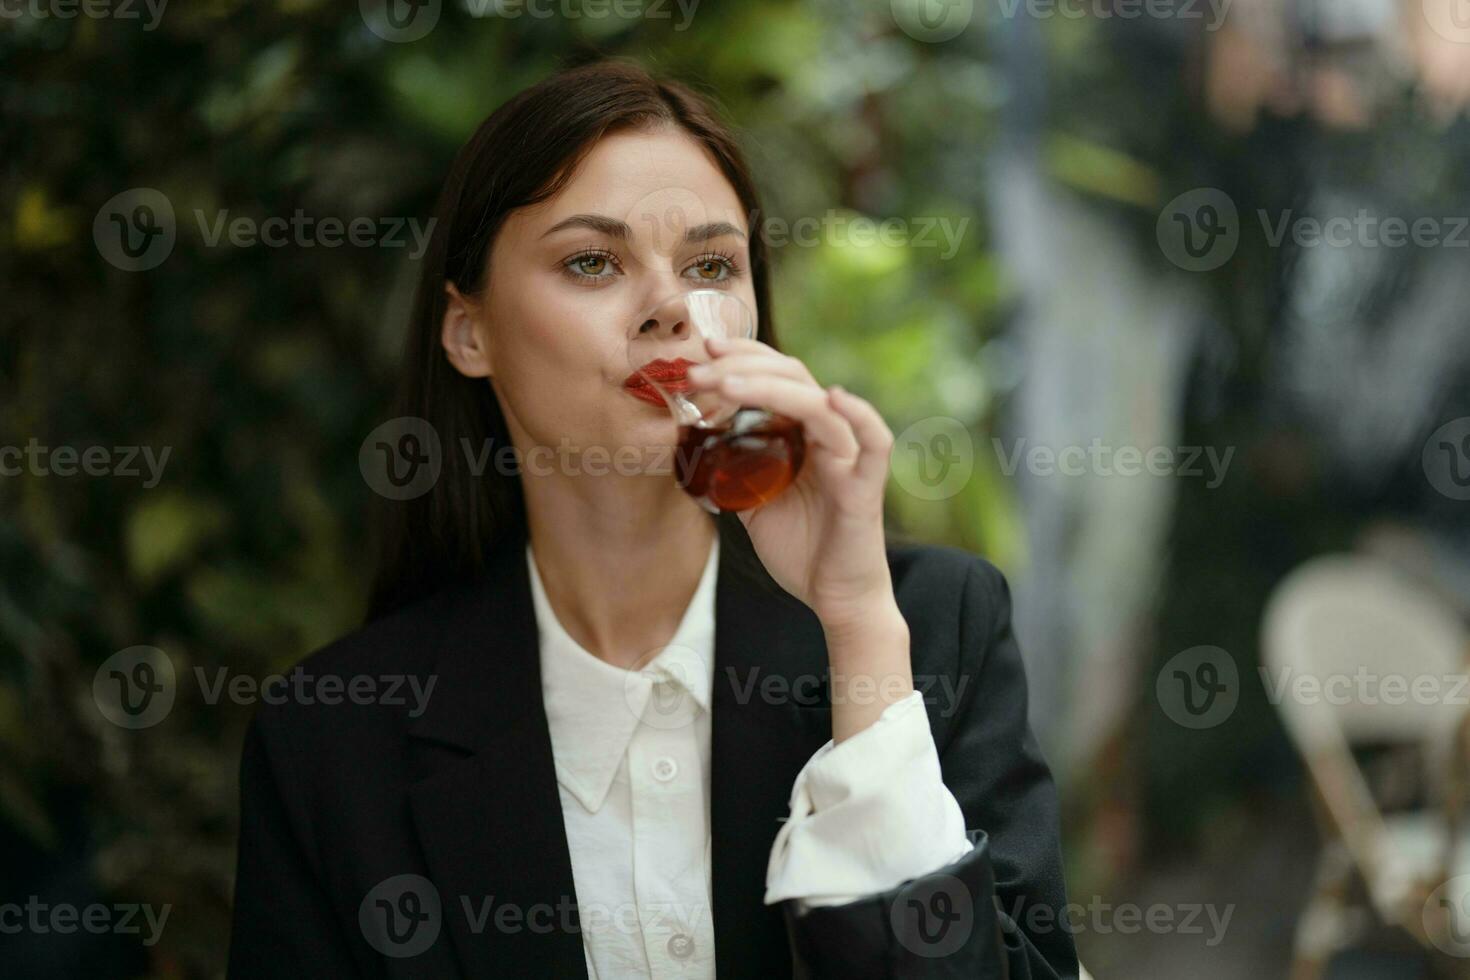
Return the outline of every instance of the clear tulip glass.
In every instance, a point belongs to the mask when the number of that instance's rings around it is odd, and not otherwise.
[[[743,404],[715,389],[692,390],[686,377],[688,367],[713,360],[705,347],[705,338],[754,339],[757,319],[747,305],[728,292],[700,288],[664,298],[640,315],[635,334],[629,338],[630,392],[653,402],[647,391],[655,393],[674,417],[679,435],[675,456],[675,478],[679,486],[710,512],[746,510],[770,502],[796,478],[804,461],[805,447],[801,426],[788,417]]]

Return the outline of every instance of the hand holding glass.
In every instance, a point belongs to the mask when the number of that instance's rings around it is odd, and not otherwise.
[[[679,485],[709,512],[746,510],[769,502],[797,478],[806,450],[800,424],[791,418],[754,407],[743,406],[715,389],[692,390],[686,376],[687,367],[713,360],[705,347],[705,338],[754,339],[756,323],[752,310],[736,297],[720,290],[698,289],[665,298],[643,314],[628,347],[628,361],[633,371],[626,385],[631,393],[652,401],[648,388],[664,401],[679,428],[674,474]]]

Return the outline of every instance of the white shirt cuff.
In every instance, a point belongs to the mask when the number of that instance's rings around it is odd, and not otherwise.
[[[920,692],[916,691],[886,708],[876,722],[837,746],[830,740],[813,755],[794,780],[789,816],[778,833],[768,862],[765,904],[796,898],[800,912],[809,906],[843,904],[948,866],[971,850],[960,806],[943,782],[937,753]]]

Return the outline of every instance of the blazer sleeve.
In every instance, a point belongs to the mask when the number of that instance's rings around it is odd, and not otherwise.
[[[1060,852],[1058,802],[1052,778],[1027,719],[1027,687],[1022,659],[1012,630],[1010,589],[1000,571],[976,557],[967,570],[961,592],[957,691],[961,691],[953,725],[936,727],[943,778],[962,808],[975,848],[947,867],[847,904],[801,909],[793,898],[782,903],[797,977],[893,978],[938,977],[992,980],[1077,977],[1080,968],[1067,918],[1067,900]]]
[[[240,770],[240,827],[233,913],[227,976],[232,980],[268,977],[343,977],[359,975],[360,967],[354,963],[331,905],[292,826],[281,789],[285,752],[271,758],[262,713],[258,711],[247,729]]]

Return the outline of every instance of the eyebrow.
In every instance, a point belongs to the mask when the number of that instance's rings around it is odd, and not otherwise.
[[[542,238],[569,228],[586,228],[625,241],[631,238],[631,228],[623,221],[601,215],[591,214],[578,214],[562,220],[542,234]],[[745,235],[739,228],[728,222],[715,221],[688,228],[684,236],[685,243],[698,243],[724,236],[732,236],[744,239]]]

